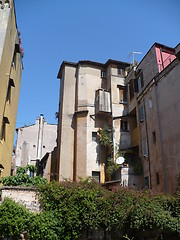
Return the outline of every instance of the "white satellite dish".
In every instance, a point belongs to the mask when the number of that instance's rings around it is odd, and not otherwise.
[[[125,160],[125,158],[121,156],[117,158],[116,161],[117,164],[123,164]]]

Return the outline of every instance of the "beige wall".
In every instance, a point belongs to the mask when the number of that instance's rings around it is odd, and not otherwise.
[[[119,151],[120,138],[122,137],[128,146],[130,143],[130,137],[129,133],[121,133],[120,124],[121,122],[120,117],[126,114],[124,105],[119,103],[119,90],[118,85],[124,86],[125,82],[125,79],[117,75],[117,67],[106,66],[102,64],[96,64],[80,62],[78,64],[70,63],[66,63],[61,70],[60,104],[59,119],[58,144],[58,152],[59,165],[60,181],[64,178],[76,179],[80,178],[84,179],[89,176],[92,176],[92,172],[99,172],[101,182],[105,182],[105,173],[106,151],[100,145],[97,139],[93,139],[93,134],[97,133],[98,129],[107,126],[112,119],[111,112],[96,114],[96,103],[97,99],[96,92],[99,89],[109,90],[109,95],[111,96],[110,111],[113,109],[113,117],[119,117],[119,119],[114,120],[114,142],[117,146],[116,150]],[[101,70],[106,71],[106,78],[101,78]]]
[[[6,15],[6,18],[3,18],[3,24],[0,25],[0,33],[2,30],[5,32],[4,39],[1,43],[5,43],[1,47],[1,51],[2,55],[0,55],[0,81],[1,85],[0,92],[0,122],[2,127],[3,117],[7,117],[10,123],[5,125],[5,138],[0,143],[0,164],[4,165],[4,170],[1,174],[1,177],[10,175],[12,154],[14,137],[16,121],[17,112],[19,97],[21,81],[22,66],[22,62],[20,53],[16,53],[15,65],[12,67],[12,61],[15,47],[15,43],[19,44],[18,34],[16,24],[13,0],[10,8],[3,8],[5,9],[0,8],[0,15],[1,17]],[[13,79],[15,87],[11,87],[10,101],[6,101],[6,97],[8,88],[9,78]]]
[[[29,187],[14,187],[10,186],[12,187],[3,187],[1,188],[2,192],[2,196],[1,197],[3,202],[5,198],[10,198],[16,202],[23,205],[29,210],[32,212],[39,212],[40,210],[40,205],[39,200],[38,198],[36,189]]]
[[[75,106],[75,102],[76,74],[76,69],[75,67],[67,66],[64,70],[63,77],[61,78],[60,97],[60,104],[59,119],[58,146],[58,150],[57,157],[59,160],[59,180],[62,180],[64,178],[69,179],[73,179],[73,173],[74,151],[74,120]]]

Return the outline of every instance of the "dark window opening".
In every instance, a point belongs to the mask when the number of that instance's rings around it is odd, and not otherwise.
[[[0,140],[4,140],[5,142],[6,136],[6,124],[9,124],[9,121],[7,117],[3,117],[3,119],[1,129],[0,136]]]
[[[121,68],[118,68],[118,75],[120,75],[124,77],[125,75],[125,69]]]
[[[148,176],[144,178],[145,187],[149,188],[149,177]]]
[[[156,184],[159,185],[160,183],[159,173],[156,173]]]
[[[135,92],[139,92],[138,89],[138,80],[136,79],[134,79],[134,90]]]
[[[134,96],[134,87],[133,80],[131,80],[131,82],[129,84],[129,89],[130,97],[130,101]]]
[[[15,87],[15,85],[13,79],[10,78],[9,80],[7,92],[6,101],[7,101],[11,102],[11,91],[12,89],[10,88]]]
[[[121,131],[128,131],[128,121],[122,120],[121,121]]]
[[[92,171],[92,177],[95,181],[100,182],[100,172],[98,171]]]
[[[101,76],[102,78],[106,78],[106,72],[102,70],[101,71]]]
[[[96,142],[97,138],[97,132],[92,132],[92,141]]]
[[[156,144],[156,134],[154,130],[152,133],[153,143]]]

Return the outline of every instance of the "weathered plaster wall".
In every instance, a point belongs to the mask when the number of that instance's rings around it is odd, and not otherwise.
[[[62,80],[60,92],[61,90],[60,99],[60,116],[61,122],[59,122],[59,134],[58,159],[60,160],[59,165],[59,180],[60,180],[64,179],[62,178],[73,179],[73,174],[74,168],[73,170],[74,154],[74,116],[75,110],[76,78],[76,67],[66,66],[61,80],[61,82]]]
[[[2,24],[0,24],[0,86],[1,84],[0,93],[0,125],[2,130],[3,117],[8,118],[10,124],[5,124],[4,138],[0,142],[0,164],[4,165],[4,170],[1,174],[1,177],[5,176],[10,175],[12,154],[14,137],[16,120],[20,89],[21,82],[22,66],[21,54],[17,52],[14,59],[15,63],[13,66],[12,63],[13,58],[15,49],[15,43],[19,44],[18,32],[16,24],[15,14],[13,1],[12,1],[9,9],[9,2],[5,3],[4,8],[0,7],[0,19],[2,20]],[[13,79],[14,87],[11,86],[10,95],[9,100],[7,100],[8,86],[10,78]]]
[[[37,193],[35,188],[27,187],[3,187],[1,188],[2,192],[2,200],[3,202],[5,198],[9,198],[21,204],[26,207],[26,208],[32,212],[39,212],[40,210],[40,204],[38,198]]]
[[[30,126],[26,126],[17,129],[17,139],[15,155],[16,169],[20,166],[25,166],[28,164],[35,164],[35,160],[37,159],[38,137],[39,131],[39,118],[37,118],[35,124]],[[43,125],[42,132],[43,130],[42,141],[42,152],[40,157],[42,158],[46,153],[47,152],[51,152],[54,148],[56,146],[57,130],[57,125],[53,124],[49,124],[43,120]]]

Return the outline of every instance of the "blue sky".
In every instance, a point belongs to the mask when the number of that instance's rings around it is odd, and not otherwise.
[[[139,62],[155,41],[169,46],[174,47],[180,42],[180,0],[130,0],[126,1],[116,0],[50,0],[15,0],[16,13],[18,28],[21,33],[22,43],[24,50],[24,55],[23,62],[24,66],[17,119],[17,127],[34,123],[36,117],[43,113],[46,120],[50,123],[57,123],[54,117],[55,112],[58,111],[59,97],[59,89],[60,83],[57,77],[58,70],[63,60],[76,62],[80,60],[90,60],[102,62],[106,62],[109,58],[124,61],[132,61],[128,56],[131,51],[140,51],[144,54],[135,57]]]

